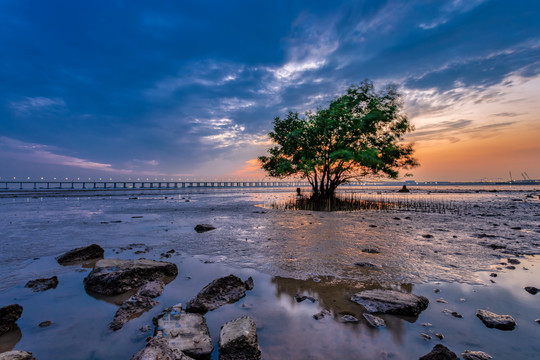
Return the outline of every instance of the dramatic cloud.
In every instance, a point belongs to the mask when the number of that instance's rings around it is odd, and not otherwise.
[[[510,132],[539,131],[533,125],[538,119],[537,95],[540,90],[540,7],[533,2],[492,0],[403,1],[393,0],[378,1],[294,2],[280,0],[271,2],[111,2],[73,2],[7,1],[0,3],[0,122],[1,150],[5,157],[0,176],[32,176],[33,172],[56,174],[61,166],[69,176],[109,174],[116,177],[191,174],[195,176],[259,176],[252,160],[266,151],[272,119],[290,110],[302,113],[326,105],[331,99],[343,93],[347,87],[370,77],[378,87],[390,82],[399,84],[405,97],[406,111],[418,130],[409,137],[422,149],[440,143],[462,145],[474,138],[490,138]]]

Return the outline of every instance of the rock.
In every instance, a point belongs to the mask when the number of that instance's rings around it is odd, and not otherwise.
[[[246,289],[249,284],[244,283],[241,279],[232,274],[215,280],[214,280],[203,288],[196,297],[189,301],[186,307],[186,312],[199,313],[206,313],[207,311],[214,310],[225,304],[235,302],[245,296]]]
[[[377,268],[381,266],[368,262],[358,262],[354,264],[356,266],[366,268]]]
[[[445,313],[449,314],[457,318],[462,318],[463,316],[455,311],[454,311],[447,309],[443,309],[442,312]]]
[[[145,284],[138,290],[137,294],[140,296],[148,297],[153,298],[160,296],[163,291],[165,284],[160,280],[154,280],[156,281],[152,281]]]
[[[367,253],[374,254],[378,254],[381,252],[377,249],[373,248],[365,248],[361,250],[362,252]]]
[[[181,352],[188,356],[195,358],[209,358],[213,350],[212,342],[206,321],[203,315],[183,312],[181,304],[177,305],[167,309],[154,320],[156,327],[156,332],[155,337],[165,339],[171,349]]]
[[[399,190],[398,191],[398,192],[403,193],[408,193],[411,191],[405,186],[407,185],[403,185],[401,189]]]
[[[436,299],[436,302],[441,303],[448,304],[448,302],[442,298],[438,298],[440,299]]]
[[[151,331],[151,326],[147,325],[146,325],[144,326],[143,326],[140,328],[139,329],[140,332],[147,332]]]
[[[152,299],[159,296],[160,296],[163,290],[164,285],[162,281],[158,280],[147,283],[138,290],[136,294],[132,296],[122,304],[115,314],[114,318],[109,327],[115,331],[121,329],[125,323],[143,313],[153,308],[158,302]]]
[[[261,352],[257,340],[256,325],[253,319],[247,315],[226,323],[221,329],[219,339],[219,360],[257,360],[261,359]]]
[[[84,280],[85,289],[91,291],[104,295],[116,295],[121,294],[141,286],[148,282],[166,277],[172,277],[178,274],[177,266],[173,263],[149,260],[145,259],[133,260],[106,259],[97,261],[94,268]]]
[[[10,331],[13,326],[16,322],[21,316],[23,311],[23,307],[17,304],[11,304],[0,308],[0,336]]]
[[[435,333],[435,336],[441,340],[445,339],[444,338],[443,334],[441,333]]]
[[[186,355],[177,349],[171,347],[168,341],[162,338],[157,338],[153,337],[147,344],[146,347],[133,356],[130,360],[191,360],[194,359]]]
[[[507,262],[514,265],[520,264],[520,261],[517,259],[513,258],[509,258],[508,257]]]
[[[381,318],[373,315],[369,313],[364,313],[363,316],[371,327],[377,328],[378,327],[385,327],[386,325],[384,319]]]
[[[351,315],[347,314],[346,314],[342,316],[341,315],[340,322],[347,323],[357,323],[360,321],[357,318]]]
[[[307,300],[311,301],[313,303],[318,300],[315,299],[315,298],[308,296],[296,294],[294,298],[299,303],[304,301]]]
[[[327,316],[329,316],[331,315],[330,311],[323,309],[318,313],[313,315],[313,318],[316,320],[320,320]]]
[[[43,328],[48,327],[54,323],[51,321],[44,321],[40,323],[39,322],[38,327]]]
[[[516,327],[516,323],[512,316],[508,315],[499,315],[489,311],[480,309],[476,311],[476,316],[481,319],[484,324],[489,328],[496,328],[502,330],[512,330]]]
[[[529,286],[524,288],[527,292],[533,295],[536,295],[540,290],[540,289],[539,289],[535,287]]]
[[[433,235],[429,234],[424,234],[426,235],[422,235],[422,237],[427,238],[433,238]]]
[[[436,344],[438,345],[435,345],[431,352],[419,358],[419,360],[458,360],[458,358],[456,354],[451,351],[446,347],[440,344]]]
[[[422,338],[427,341],[427,340],[431,340],[433,338],[429,335],[424,333],[421,333]]]
[[[58,263],[62,265],[77,262],[81,262],[92,259],[103,258],[104,251],[98,244],[93,244],[88,246],[84,247],[77,248],[67,252],[60,256],[56,259]]]
[[[496,273],[492,273],[491,272],[490,277],[496,277],[499,275]]]
[[[26,288],[30,288],[35,292],[40,292],[45,291],[49,289],[55,289],[59,283],[58,280],[57,276],[54,276],[50,278],[45,278],[28,281],[25,286]]]
[[[0,360],[38,360],[29,352],[16,350],[12,350],[14,351],[11,351],[0,353]]]
[[[492,359],[492,356],[484,352],[480,351],[473,351],[467,350],[461,354],[464,360],[487,360]]]
[[[378,312],[399,315],[412,316],[416,316],[426,309],[429,303],[428,299],[422,296],[417,296],[413,294],[405,293],[393,290],[367,290],[356,293],[351,297],[351,301],[355,302],[365,307],[367,312],[372,313]]]
[[[254,282],[252,277],[249,277],[244,283],[247,291],[248,289],[249,291],[253,290],[254,286]]]
[[[535,322],[538,322],[536,323],[540,324],[540,318],[536,319]]]
[[[194,227],[196,228],[194,228],[197,233],[201,233],[209,231],[216,229],[215,227],[209,224],[199,224]]]
[[[515,266],[511,265],[504,267],[510,270],[514,270],[517,268]]]

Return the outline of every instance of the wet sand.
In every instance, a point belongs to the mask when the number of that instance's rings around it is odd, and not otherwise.
[[[51,193],[13,197],[0,194],[0,225],[3,237],[0,247],[0,306],[18,302],[25,308],[17,329],[0,337],[0,350],[19,349],[33,352],[38,359],[128,359],[141,348],[152,333],[138,331],[164,308],[190,299],[212,279],[233,273],[244,279],[252,275],[256,288],[236,303],[206,314],[215,348],[220,328],[225,322],[242,315],[251,315],[257,323],[260,345],[265,359],[309,358],[376,359],[413,359],[429,352],[436,343],[442,343],[458,354],[466,350],[482,350],[497,358],[534,358],[540,351],[537,341],[540,325],[533,321],[540,317],[539,295],[533,296],[523,290],[526,285],[540,287],[539,254],[540,208],[536,188],[531,187],[494,192],[490,189],[456,190],[421,189],[406,196],[456,201],[463,210],[461,214],[418,213],[414,211],[327,213],[267,209],[269,203],[289,196],[291,192],[225,191],[158,192],[139,194],[117,192],[112,194],[66,192],[54,197]],[[118,306],[112,299],[96,299],[85,292],[82,281],[90,269],[77,266],[60,267],[53,258],[68,250],[96,242],[106,250],[105,257],[129,259],[142,257],[159,260],[164,252],[175,249],[173,256],[164,260],[177,263],[179,276],[166,287],[155,308],[128,323],[118,332],[109,331],[108,326]],[[430,305],[417,319],[386,315],[387,329],[371,329],[362,321],[358,324],[343,324],[338,320],[343,313],[360,317],[364,309],[348,300],[355,291],[370,288],[392,288],[429,297]],[[519,325],[513,332],[486,328],[474,314],[478,307],[513,316]],[[23,287],[27,280],[57,275],[61,282],[56,289],[37,294]],[[199,223],[211,223],[218,229],[202,234],[196,233],[192,228]],[[367,190],[366,196],[402,196],[387,190]],[[317,321],[311,317],[322,309],[330,310],[334,316]],[[522,261],[513,271],[501,264],[509,257]],[[319,301],[297,303],[294,297],[297,293],[312,296]],[[442,312],[444,308],[459,312],[464,317],[459,319]],[[359,268],[355,262],[372,262],[377,268]],[[49,327],[39,329],[38,324],[46,319],[55,322]],[[374,254],[363,252],[364,248],[376,248],[380,253]],[[421,333],[431,334],[433,340],[423,341]],[[445,337],[441,342],[433,335],[440,331]],[[435,302],[443,297],[449,304]],[[495,279],[489,276],[493,271],[499,275]]]

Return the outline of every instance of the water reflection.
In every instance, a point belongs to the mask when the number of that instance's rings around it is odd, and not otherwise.
[[[0,353],[13,350],[18,342],[20,341],[22,337],[22,333],[19,327],[15,324],[10,331],[0,336]]]

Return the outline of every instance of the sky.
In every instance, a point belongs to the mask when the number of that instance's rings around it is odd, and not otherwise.
[[[540,178],[540,2],[536,0],[312,1],[76,1],[2,0],[0,4],[0,179],[87,178],[261,179],[265,176],[255,158],[266,153],[273,119],[290,111],[304,112],[326,106],[330,101],[367,77],[379,88],[388,83],[397,83],[404,98],[404,111],[416,129],[404,139],[414,143],[420,166],[411,171],[415,180],[487,181],[496,180],[521,179],[524,171],[531,178]]]

